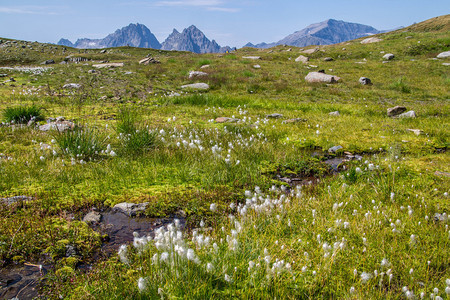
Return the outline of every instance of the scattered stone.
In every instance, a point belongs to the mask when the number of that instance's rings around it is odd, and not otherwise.
[[[146,57],[148,58],[145,58],[139,61],[139,64],[147,65],[152,64],[160,64],[161,62],[151,57]]]
[[[124,63],[103,63],[99,64],[94,64],[93,67],[98,68],[106,68],[123,67],[124,65]]]
[[[56,130],[60,132],[63,132],[68,130],[72,130],[75,128],[75,124],[73,122],[62,120],[57,120],[53,122],[52,122],[39,126],[39,130],[44,132],[52,130]]]
[[[208,68],[211,66],[209,65],[204,65],[199,68],[203,69]]]
[[[292,51],[292,48],[290,48],[285,51],[290,52]]]
[[[326,57],[322,60],[328,62],[330,61],[333,61],[334,59],[330,57]]]
[[[370,79],[366,77],[360,77],[359,82],[360,84],[365,85],[372,85],[371,79]]]
[[[332,116],[340,116],[340,112],[338,111],[333,111],[335,112],[330,112],[329,115]]]
[[[191,79],[197,77],[203,77],[208,76],[208,73],[199,71],[190,71],[189,74],[189,79]]]
[[[239,121],[239,119],[235,118],[223,117],[219,117],[215,119],[215,122],[218,123],[235,123]]]
[[[104,49],[100,51],[100,54],[104,54],[108,51],[105,49]]]
[[[301,55],[294,60],[297,62],[307,63],[309,60],[309,58],[305,56]]]
[[[383,58],[384,60],[388,61],[394,59],[395,55],[391,53],[388,53],[384,55]]]
[[[387,116],[389,117],[393,117],[398,115],[406,111],[407,110],[406,107],[402,106],[394,106],[396,107],[388,108],[387,111]]]
[[[381,41],[383,40],[377,37],[369,37],[371,38],[367,38],[363,40],[359,43],[364,44],[376,43]]]
[[[7,77],[9,75],[7,74],[0,74],[0,77]]]
[[[447,52],[443,52],[437,55],[437,58],[446,58],[450,57],[450,51],[445,51]]]
[[[446,172],[437,171],[436,170],[435,175],[439,176],[443,176],[450,177],[450,173]]]
[[[433,220],[436,222],[447,222],[448,220],[448,215],[445,213],[435,213],[433,217]]]
[[[171,93],[167,96],[170,97],[177,97],[181,96],[181,94],[174,92]]]
[[[407,130],[405,131],[412,132],[416,135],[418,136],[424,133],[423,132],[423,131],[419,129],[405,129]]]
[[[148,202],[136,204],[134,203],[128,203],[124,202],[122,203],[117,204],[113,207],[113,211],[118,212],[120,212],[130,217],[135,216],[140,213],[144,212],[149,203]]]
[[[336,145],[338,146],[334,146],[328,149],[328,152],[331,153],[335,153],[339,150],[343,148],[341,145]]]
[[[416,115],[414,111],[410,111],[403,113],[397,116],[400,118],[416,118]]]
[[[246,56],[241,58],[245,59],[258,60],[262,59],[261,58],[260,56]]]
[[[87,72],[90,74],[98,74],[99,72],[99,71],[92,69]]]
[[[189,84],[181,86],[181,88],[186,89],[194,89],[205,90],[209,89],[209,85],[205,83],[196,83],[192,84]]]
[[[442,63],[443,66],[450,66],[450,63]]]
[[[73,257],[77,256],[78,252],[74,246],[69,244],[70,245],[66,245],[66,254],[65,252],[66,257]]]
[[[18,202],[22,202],[31,201],[32,199],[32,197],[26,196],[20,195],[22,196],[16,196],[5,198],[0,198],[0,204],[9,205],[11,205]]]
[[[48,60],[47,60],[41,63],[41,65],[44,65],[55,64],[55,61],[52,59]]]
[[[63,85],[63,88],[66,89],[77,89],[81,88],[81,84],[71,83],[70,83]]]
[[[254,65],[253,68],[255,69],[259,69],[262,67],[259,65]]]
[[[309,49],[302,51],[302,52],[306,54],[311,54],[315,53],[319,51],[319,48],[311,48],[313,49]]]
[[[304,119],[298,118],[292,118],[294,119],[290,119],[282,121],[282,123],[287,124],[301,122],[305,122],[308,120]]]
[[[305,78],[306,81],[310,83],[322,82],[325,83],[334,83],[338,82],[341,78],[333,75],[330,75],[318,72],[310,72]]]
[[[283,116],[283,115],[278,113],[274,113],[272,114],[266,115],[266,118],[282,118]]]
[[[93,211],[91,211],[86,215],[84,216],[83,221],[89,224],[92,223],[99,223],[101,219],[101,214],[97,212]]]

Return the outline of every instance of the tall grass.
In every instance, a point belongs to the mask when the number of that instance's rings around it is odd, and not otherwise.
[[[57,132],[53,135],[56,144],[60,149],[63,154],[69,156],[73,158],[84,159],[93,159],[99,157],[106,148],[106,137],[101,133],[99,131],[92,128],[85,127],[85,128],[76,126],[74,130],[70,130],[63,132]]]
[[[22,106],[10,107],[6,108],[3,112],[3,117],[5,121],[9,123],[12,122],[18,124],[24,124],[28,122],[32,119],[39,121],[44,120],[44,115],[41,108],[34,105],[29,106]]]

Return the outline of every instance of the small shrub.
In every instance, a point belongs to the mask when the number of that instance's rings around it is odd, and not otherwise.
[[[30,106],[24,106],[10,107],[5,109],[3,113],[3,116],[6,122],[12,122],[16,123],[21,124],[27,123],[29,121],[34,117],[35,120],[38,121],[44,120],[44,116],[42,113],[42,109],[34,105]]]
[[[411,88],[409,87],[407,83],[405,83],[404,78],[400,78],[400,79],[390,85],[390,87],[391,89],[399,91],[403,93],[409,93],[411,92]]]
[[[212,62],[208,59],[202,59],[198,61],[198,66],[200,67],[206,65],[210,65],[211,63]]]
[[[73,131],[58,132],[53,136],[62,153],[69,156],[78,158],[87,159],[91,159],[99,156],[105,148],[105,137],[97,131],[93,129],[77,127]]]

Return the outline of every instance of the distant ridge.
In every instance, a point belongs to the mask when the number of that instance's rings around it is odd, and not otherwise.
[[[331,19],[318,23],[312,24],[303,29],[292,34],[274,43],[261,43],[256,45],[249,43],[243,47],[268,48],[278,45],[287,45],[301,47],[312,45],[325,45],[334,44],[374,34],[380,33],[380,31],[370,26],[356,23],[352,23]]]
[[[104,48],[125,46],[129,46],[143,48],[161,49],[161,45],[157,39],[145,25],[139,24],[129,24],[129,25],[118,30],[102,39],[89,39],[87,38],[79,39],[74,43],[66,39],[62,39],[56,44],[71,47],[88,49],[93,48]]]
[[[214,40],[210,41],[204,34],[203,32],[193,25],[189,27],[184,29],[181,33],[174,29],[172,33],[168,37],[162,44],[161,49],[163,50],[167,50],[188,51],[196,53],[216,53],[225,52],[231,48],[227,47],[222,47],[217,44]]]

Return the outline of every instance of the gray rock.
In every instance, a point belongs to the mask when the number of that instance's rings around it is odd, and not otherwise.
[[[283,116],[283,115],[278,113],[274,113],[272,114],[266,115],[267,118],[282,118]]]
[[[371,79],[370,79],[366,77],[360,77],[359,82],[360,84],[365,85],[372,85]]]
[[[99,223],[101,219],[101,214],[97,212],[93,211],[91,211],[86,215],[84,216],[83,221],[89,224],[92,223]]]
[[[414,111],[407,111],[409,112],[405,112],[397,116],[400,118],[416,118],[416,115]]]
[[[448,215],[445,213],[435,213],[433,217],[433,220],[436,222],[447,222],[448,220]]]
[[[66,89],[77,89],[81,88],[81,84],[71,83],[70,83],[63,85],[63,88]]]
[[[450,63],[442,63],[443,66],[450,66]]]
[[[124,63],[103,63],[99,64],[94,64],[93,67],[98,68],[106,68],[123,67],[124,65]]]
[[[77,256],[78,252],[74,246],[69,244],[70,245],[66,245],[66,254],[65,252],[66,257],[73,257]]]
[[[261,58],[260,56],[246,56],[241,58],[245,59],[258,60],[262,59]]]
[[[328,149],[328,152],[331,153],[335,153],[339,150],[343,148],[341,145],[336,145],[338,146],[334,146]]]
[[[308,120],[299,118],[296,118],[292,119],[285,120],[281,123],[287,124],[301,122],[305,122]]]
[[[326,57],[322,60],[328,62],[330,61],[333,61],[334,59],[330,57]]]
[[[301,55],[294,60],[297,62],[307,63],[309,60],[309,58],[305,56]]]
[[[161,63],[161,62],[151,57],[146,57],[148,58],[145,58],[139,61],[139,64],[147,65],[152,64],[157,64]]]
[[[406,129],[406,131],[411,132],[418,136],[424,133],[423,132],[423,131],[419,129]]]
[[[359,43],[364,44],[376,43],[382,41],[382,39],[375,37],[369,37],[371,38],[367,38],[363,40]]]
[[[450,51],[446,51],[444,52],[443,52],[437,55],[437,58],[446,58],[450,57]]]
[[[396,107],[388,108],[387,111],[387,116],[389,117],[393,117],[398,115],[406,111],[407,110],[406,107],[402,106],[394,106]]]
[[[7,77],[9,75],[7,74],[0,74],[0,77]]]
[[[196,83],[192,84],[189,84],[181,86],[181,88],[186,89],[194,89],[205,90],[209,89],[209,85],[205,83]]]
[[[394,59],[395,55],[391,53],[387,53],[389,54],[385,54],[383,57],[383,59],[389,61],[387,60],[391,60]]]
[[[46,132],[44,131],[56,130],[60,132],[65,132],[63,131],[71,130],[75,128],[75,124],[72,122],[62,120],[64,121],[58,121],[52,122],[39,126],[39,130]]]
[[[235,118],[223,117],[219,117],[215,119],[215,122],[218,123],[235,123],[239,121],[239,119]]]
[[[341,78],[333,75],[330,75],[319,72],[310,72],[305,78],[306,81],[310,83],[322,82],[323,83],[335,83],[339,81],[340,79]]]
[[[306,54],[311,54],[315,53],[319,51],[319,48],[311,48],[313,49],[309,49],[302,51],[302,52]]]
[[[103,54],[104,54],[108,51],[105,49],[102,50],[98,53]]]
[[[199,71],[190,71],[189,74],[189,79],[191,79],[197,77],[204,77],[208,76],[208,73]]]
[[[210,67],[210,65],[204,65],[200,67],[201,69],[205,69]]]
[[[52,59],[48,60],[47,60],[40,64],[44,65],[55,64],[55,61]]]
[[[262,67],[259,65],[254,65],[253,68],[255,69],[259,69]]]
[[[112,209],[116,212],[120,212],[131,217],[135,216],[139,213],[143,213],[148,205],[149,204],[148,202],[136,204],[134,203],[128,203],[124,202],[122,203],[116,204]]]
[[[332,116],[340,116],[340,112],[338,111],[333,111],[335,112],[330,112],[329,115]]]
[[[32,199],[32,197],[26,196],[20,195],[22,196],[16,196],[5,198],[0,198],[0,204],[11,205],[18,202],[22,202],[31,201]]]

